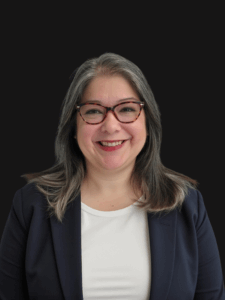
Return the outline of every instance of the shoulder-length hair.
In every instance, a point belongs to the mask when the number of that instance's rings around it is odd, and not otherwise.
[[[107,76],[120,75],[127,79],[139,96],[141,101],[145,102],[144,109],[145,113],[147,135],[146,142],[143,148],[136,158],[135,165],[131,175],[130,182],[135,194],[141,189],[144,201],[137,203],[139,207],[148,212],[155,213],[170,212],[176,208],[180,209],[189,189],[197,189],[198,182],[184,175],[167,168],[162,163],[160,157],[160,152],[162,133],[160,114],[158,107],[151,89],[145,77],[140,69],[133,63],[127,59],[119,55],[112,53],[105,53],[99,57],[87,60],[74,72],[72,81],[61,107],[61,111],[60,120],[55,141],[55,151],[56,161],[53,167],[40,172],[20,175],[27,180],[27,184],[34,182],[37,189],[45,195],[47,200],[47,208],[49,218],[54,215],[61,224],[68,204],[74,200],[79,194],[81,185],[86,173],[86,168],[85,159],[74,137],[76,134],[76,107],[81,101],[85,89],[92,80],[98,76]]]

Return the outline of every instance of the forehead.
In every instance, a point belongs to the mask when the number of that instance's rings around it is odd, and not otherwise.
[[[89,100],[97,100],[101,102],[110,101],[117,101],[121,99],[128,98],[136,98],[139,102],[139,98],[136,92],[127,80],[123,77],[119,75],[113,76],[102,76],[94,78],[87,87],[84,92],[82,98],[82,102],[86,102]]]

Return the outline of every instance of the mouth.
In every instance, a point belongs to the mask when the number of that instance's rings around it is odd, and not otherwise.
[[[97,141],[96,143],[98,148],[102,150],[100,151],[105,151],[110,153],[114,151],[116,151],[124,147],[125,147],[126,142],[128,142],[128,140],[119,140],[115,141],[111,141],[113,142],[106,141],[108,142],[104,141]]]
[[[108,141],[110,140],[106,141],[100,141],[96,142],[98,143],[102,146],[117,146],[122,144],[127,140],[118,140],[110,141],[112,140]]]

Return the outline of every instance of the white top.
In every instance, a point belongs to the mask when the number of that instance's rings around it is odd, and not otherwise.
[[[81,238],[82,252],[82,284],[84,300],[110,300],[114,299],[119,300],[148,300],[150,295],[151,277],[151,261],[149,233],[147,216],[147,212],[137,207],[136,202],[128,207],[114,211],[100,211],[92,208],[81,202],[81,226],[82,234]],[[143,200],[140,197],[139,201]]]

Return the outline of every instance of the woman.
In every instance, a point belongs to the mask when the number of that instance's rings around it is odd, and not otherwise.
[[[223,277],[216,240],[208,217],[201,193],[197,189],[197,181],[164,167],[160,159],[161,131],[160,113],[151,90],[144,76],[138,67],[123,57],[110,53],[106,53],[97,58],[88,60],[77,69],[64,101],[55,144],[57,162],[52,168],[39,173],[22,175],[28,180],[27,184],[16,192],[3,234],[0,249],[0,299],[113,299],[158,300],[225,299]]]

